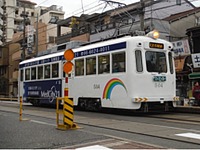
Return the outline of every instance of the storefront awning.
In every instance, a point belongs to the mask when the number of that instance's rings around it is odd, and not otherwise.
[[[200,79],[200,72],[196,72],[192,73],[188,75],[189,79]]]

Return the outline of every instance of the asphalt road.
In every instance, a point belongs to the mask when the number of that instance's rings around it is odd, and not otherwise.
[[[75,111],[75,120],[82,129],[62,131],[56,129],[55,109],[26,106],[23,112],[23,119],[27,118],[30,120],[23,121],[19,121],[19,107],[15,104],[8,104],[0,103],[0,149],[31,149],[35,148],[44,149],[58,149],[62,148],[69,149],[76,149],[82,147],[100,145],[105,147],[103,148],[118,149],[123,149],[127,148],[136,149],[143,149],[174,148],[179,149],[200,148],[199,141],[192,138],[179,137],[174,134],[179,133],[184,133],[191,132],[199,134],[199,123],[194,122],[193,124],[185,121],[165,119],[147,117],[143,116],[128,116],[89,112]],[[189,115],[181,116],[184,118],[189,118],[193,120],[198,120],[198,115]],[[164,117],[172,117],[176,118],[176,114],[169,114]]]
[[[67,131],[57,130],[55,125],[51,124],[42,124],[42,122],[32,120],[26,121],[19,121],[19,114],[13,113],[4,112],[0,111],[0,148],[3,149],[10,149],[14,148],[21,149],[37,148],[44,149],[50,149],[59,148],[63,147],[68,146],[85,143],[88,143],[99,140],[104,140],[108,138],[108,137],[103,136],[90,133],[84,132],[80,130],[69,130]]]

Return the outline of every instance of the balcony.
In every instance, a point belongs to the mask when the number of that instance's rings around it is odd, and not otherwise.
[[[63,7],[61,6],[53,5],[47,8],[49,9],[46,10],[51,11],[56,11],[63,12]]]
[[[57,42],[55,43],[60,44],[65,43],[70,41],[71,35],[72,34],[67,34],[63,35],[57,37]]]
[[[3,14],[3,10],[0,6],[0,14]]]
[[[3,21],[0,17],[0,26],[4,25],[3,24]]]

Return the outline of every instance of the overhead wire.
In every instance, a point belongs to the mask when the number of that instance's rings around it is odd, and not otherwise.
[[[57,28],[57,26],[50,28],[45,31],[43,31],[37,34],[42,34],[44,32],[51,30],[55,28]],[[159,7],[161,8],[152,9],[152,11],[153,11],[165,8],[167,7]],[[192,0],[192,2],[199,1],[197,0]],[[99,4],[97,6],[103,5],[103,3]],[[45,27],[39,27],[41,28],[37,28],[40,29]],[[181,4],[186,3],[188,2],[184,2]],[[150,11],[145,11],[145,13],[148,12]],[[93,8],[97,7],[95,6],[93,7],[91,8]],[[89,3],[88,7],[90,5]],[[46,1],[48,0],[44,0]],[[93,4],[92,2],[91,4]],[[174,4],[173,6],[175,6]],[[170,7],[169,5],[168,7]],[[87,10],[89,10],[88,8]],[[38,46],[40,46],[39,44]],[[171,5],[171,7],[172,7],[172,6]]]
[[[171,5],[167,7],[161,7],[154,9],[151,10],[153,11],[161,9],[172,7],[177,5]],[[148,10],[146,11],[145,12],[145,13],[150,11]],[[193,0],[193,2],[196,1],[198,0]],[[187,2],[183,2],[182,4],[186,3]],[[49,28],[48,30],[50,30]]]

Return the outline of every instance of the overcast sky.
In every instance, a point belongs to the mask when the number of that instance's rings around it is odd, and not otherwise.
[[[99,13],[104,11],[107,9],[112,9],[117,8],[117,5],[111,5],[113,6],[108,5],[106,6],[105,2],[104,2],[100,0],[28,0],[37,3],[37,6],[46,6],[48,7],[52,5],[56,5],[62,7],[63,7],[63,11],[65,12],[65,18],[74,15],[79,16],[79,15],[84,13],[87,14],[91,14],[96,12],[100,12]],[[129,4],[132,3],[141,1],[139,0],[114,0],[112,1],[117,1],[121,3]],[[189,0],[193,2],[193,4],[199,7],[200,5],[200,0]]]

